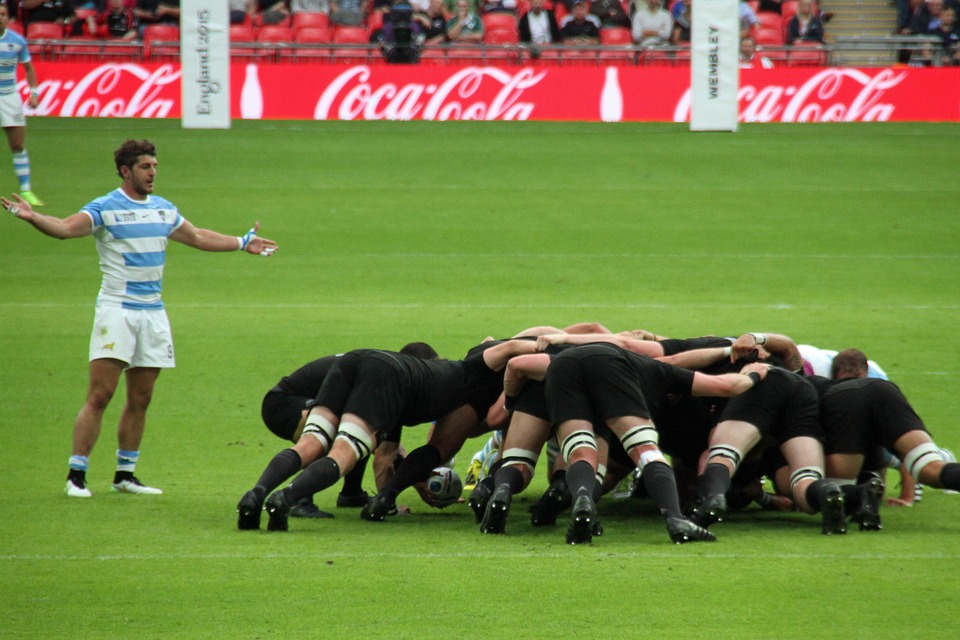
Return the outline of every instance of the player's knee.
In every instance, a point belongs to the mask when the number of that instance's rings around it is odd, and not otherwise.
[[[921,479],[921,475],[926,468],[933,463],[938,463],[935,467],[930,470],[932,475],[939,476],[939,472],[943,465],[943,459],[939,449],[934,442],[926,442],[911,449],[902,459],[905,466],[908,472],[915,480],[932,484],[926,480]]]
[[[709,448],[706,464],[715,463],[723,464],[732,468],[732,473],[737,470],[743,458],[743,452],[738,448],[734,446],[725,444],[714,445]]]
[[[795,469],[790,476],[790,485],[792,490],[795,494],[802,491],[809,483],[818,481],[824,477],[822,468],[815,466],[808,466]]]
[[[576,453],[578,459],[584,452],[577,450],[582,449],[591,450],[595,456],[597,450],[597,446],[595,436],[591,431],[583,430],[578,430],[571,433],[565,438],[561,444],[561,453],[565,462],[570,463]]]
[[[324,451],[329,451],[336,436],[338,431],[337,427],[324,417],[314,412],[308,416],[300,439],[309,439],[317,441]]]
[[[363,459],[370,455],[376,447],[375,437],[360,426],[354,423],[344,422],[340,424],[336,440],[340,441],[349,446],[355,455],[358,461]]]
[[[658,444],[658,433],[652,424],[646,424],[630,428],[623,434],[619,437],[626,453],[632,457],[632,452],[639,447],[648,446],[656,447]]]
[[[527,471],[532,476],[537,462],[538,454],[533,451],[517,448],[511,448],[505,450],[502,455],[502,466],[518,466]]]

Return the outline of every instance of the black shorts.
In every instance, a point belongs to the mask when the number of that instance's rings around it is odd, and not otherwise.
[[[272,389],[263,398],[261,409],[262,420],[270,431],[281,438],[295,442],[293,436],[303,416],[303,412],[312,404],[313,398],[286,394]]]
[[[384,441],[387,431],[392,431],[401,420],[405,402],[409,395],[405,387],[402,372],[390,362],[389,358],[370,352],[363,355],[352,352],[342,355],[329,373],[320,389],[315,404],[326,407],[338,416],[348,413],[357,415],[377,431],[379,440]]]
[[[521,412],[535,417],[545,421],[549,421],[549,413],[545,397],[545,383],[536,381],[527,381],[516,398],[514,406],[514,411]]]
[[[546,379],[546,397],[552,425],[556,426],[569,420],[605,421],[610,418],[625,416],[650,417],[635,369],[624,352],[611,345],[591,344],[563,351],[553,358],[548,369]]]
[[[773,367],[762,382],[740,395],[730,399],[720,417],[720,421],[733,420],[746,422],[756,427],[763,436],[771,436],[781,444],[795,437],[812,437],[823,443],[824,436],[819,417],[819,405],[817,393],[813,385],[801,376]]]
[[[891,450],[897,439],[911,431],[926,431],[924,424],[897,386],[890,381],[874,378],[864,378],[843,381],[832,386],[825,395],[821,403],[821,417],[826,436],[825,453],[847,453],[870,454],[875,444]]]

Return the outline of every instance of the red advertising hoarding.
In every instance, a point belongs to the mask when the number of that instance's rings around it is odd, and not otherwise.
[[[477,120],[630,121],[683,122],[689,120],[689,68],[464,66],[237,64],[231,66],[231,110],[234,118],[348,120]],[[924,121],[960,121],[960,68],[824,68],[741,69],[739,119],[744,122]],[[177,64],[97,63],[39,63],[40,105],[32,114],[65,117],[181,117],[180,70]],[[26,96],[25,82],[19,86]]]

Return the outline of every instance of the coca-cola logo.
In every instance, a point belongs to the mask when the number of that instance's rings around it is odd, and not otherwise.
[[[176,105],[175,98],[161,96],[168,86],[178,82],[181,76],[179,67],[171,64],[161,65],[152,71],[138,64],[126,63],[99,65],[78,80],[47,79],[39,84],[39,105],[28,114],[88,117],[168,117]],[[26,82],[21,82],[19,88],[22,92],[26,91]]]
[[[740,122],[824,122],[889,121],[894,114],[895,104],[881,101],[886,91],[896,86],[907,77],[906,71],[882,70],[874,75],[853,68],[830,68],[813,75],[799,86],[768,84],[759,88],[752,85],[741,85],[738,93]],[[674,122],[689,121],[691,93],[688,89],[677,104],[674,113]]]
[[[525,91],[539,83],[547,72],[523,69],[513,73],[494,67],[467,67],[457,71],[438,84],[407,83],[402,85],[391,82],[376,85],[371,81],[372,73],[369,66],[357,66],[347,70],[335,78],[324,90],[316,105],[313,119],[326,120],[332,117],[342,120],[411,120],[419,117],[424,120],[528,120],[534,111],[535,103],[521,100]]]

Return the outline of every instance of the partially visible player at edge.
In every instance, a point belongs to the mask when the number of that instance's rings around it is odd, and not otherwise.
[[[133,475],[144,431],[146,414],[160,369],[175,367],[172,333],[160,294],[168,238],[200,250],[214,252],[240,251],[269,257],[277,248],[276,242],[256,236],[259,222],[243,236],[229,236],[191,225],[168,200],[152,195],[157,171],[156,147],[147,140],[127,140],[115,153],[116,170],[123,181],[118,189],[85,205],[78,213],[62,218],[36,213],[23,195],[0,199],[0,203],[15,216],[29,223],[44,234],[61,240],[94,235],[103,276],[97,300],[89,353],[89,385],[86,401],[74,423],[72,452],[65,490],[67,496],[89,498],[92,494],[85,484],[89,458],[100,432],[103,414],[114,394],[122,372],[125,376],[127,397],[119,420],[117,462],[112,488],[119,493],[160,494],[162,490],[144,485]]]
[[[9,10],[5,4],[0,4],[0,126],[4,130],[12,155],[14,170],[19,182],[20,197],[32,206],[42,206],[43,202],[31,191],[31,172],[29,159],[25,144],[25,118],[22,99],[17,89],[17,69],[18,63],[23,66],[25,76],[29,89],[28,105],[32,108],[37,107],[39,100],[37,76],[31,60],[26,41],[20,34],[7,29],[9,18]]]

